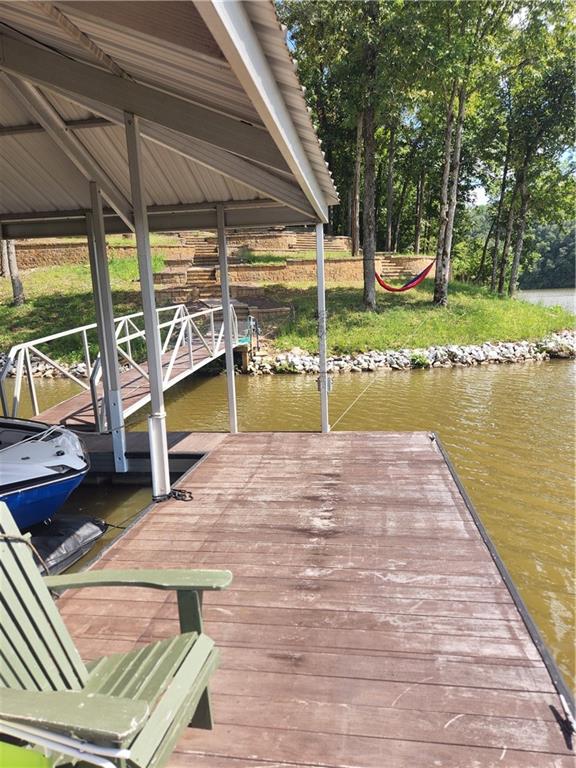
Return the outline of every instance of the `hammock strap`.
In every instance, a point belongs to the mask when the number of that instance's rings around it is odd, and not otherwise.
[[[390,292],[402,292],[407,291],[419,285],[427,276],[436,262],[435,258],[428,266],[417,275],[400,287],[395,287],[385,282],[377,272],[375,274],[377,281],[381,287]]]

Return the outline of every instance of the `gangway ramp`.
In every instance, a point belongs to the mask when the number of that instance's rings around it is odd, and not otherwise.
[[[91,360],[91,345],[97,329],[96,324],[90,324],[22,343],[12,347],[0,372],[0,397],[4,415],[18,416],[22,406],[24,378],[26,379],[34,418],[49,423],[59,423],[78,428],[101,432],[108,431],[102,380],[102,368],[100,352]],[[165,391],[225,354],[224,331],[221,304],[191,313],[183,303],[157,309],[158,323],[162,346],[162,384]],[[151,402],[147,361],[139,359],[144,346],[143,313],[133,313],[115,319],[115,342],[121,369],[120,378],[123,417],[126,418]],[[43,408],[39,400],[31,362],[36,358],[52,366],[78,386],[79,393],[55,405]],[[82,345],[86,379],[82,378],[63,367],[58,360],[50,356],[49,348],[55,341],[78,335]],[[237,347],[249,343],[247,329],[240,329],[233,305],[231,305],[233,346]],[[12,371],[14,375],[13,392],[9,391],[8,381]]]

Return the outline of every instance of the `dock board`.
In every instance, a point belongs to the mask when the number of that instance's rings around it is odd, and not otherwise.
[[[178,484],[194,493],[192,502],[163,502],[111,547],[96,568],[189,567],[229,568],[235,573],[232,589],[205,597],[206,630],[222,649],[222,662],[212,686],[216,725],[214,732],[187,730],[169,761],[171,768],[278,768],[320,766],[327,768],[450,768],[483,767],[567,768],[574,765],[567,738],[558,722],[563,710],[547,671],[440,451],[425,433],[347,433],[330,434],[258,433],[228,436]],[[176,601],[161,592],[116,588],[69,592],[58,603],[84,657],[125,650],[178,632]]]

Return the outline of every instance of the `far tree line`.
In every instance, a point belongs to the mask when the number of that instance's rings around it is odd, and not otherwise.
[[[567,0],[520,2],[516,0],[452,0],[448,2],[424,2],[418,0],[278,0],[278,11],[287,28],[289,41],[342,203],[331,212],[330,230],[335,234],[350,234],[354,253],[364,252],[364,304],[369,311],[376,308],[374,276],[375,251],[428,253],[437,259],[433,303],[447,305],[450,274],[474,280],[501,294],[515,294],[521,270],[531,265],[538,226],[560,227],[563,238],[572,222],[575,196],[574,165],[574,100],[573,53],[575,48],[574,3]],[[487,199],[474,208],[470,204],[480,188]]]

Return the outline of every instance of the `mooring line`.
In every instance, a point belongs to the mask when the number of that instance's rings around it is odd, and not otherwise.
[[[371,381],[345,410],[331,426],[331,432],[336,425],[337,425],[359,400],[377,380],[377,376],[375,375],[373,380]]]

